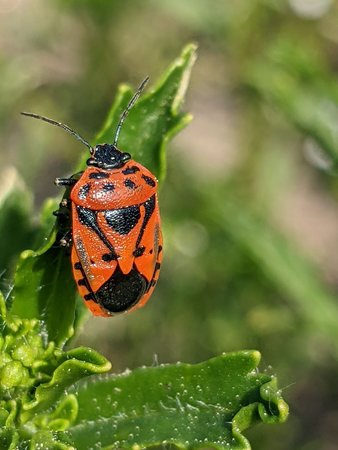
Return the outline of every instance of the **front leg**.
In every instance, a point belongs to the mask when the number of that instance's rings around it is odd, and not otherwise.
[[[74,186],[77,182],[78,180],[71,177],[67,178],[56,178],[54,183],[55,183],[56,186]]]
[[[72,235],[71,230],[68,230],[62,237],[60,236],[58,240],[58,243],[60,247],[69,248],[71,247],[72,241]]]
[[[59,205],[59,209],[55,211],[53,211],[53,215],[57,217],[65,218],[69,218],[70,217],[71,201],[69,198],[64,197],[61,201]]]
[[[53,212],[53,215],[56,216],[56,226],[57,232],[56,241],[56,245],[61,247],[70,248],[72,242],[71,223],[71,212],[70,214],[71,206],[71,201],[67,198],[64,197],[60,203],[59,209]]]
[[[57,232],[56,241],[56,245],[68,249],[71,247],[72,240],[71,225],[71,205],[72,203],[69,197],[72,187],[78,180],[70,178],[66,180],[70,180],[76,182],[71,184],[69,182],[66,186],[66,191],[59,205],[59,210],[53,211],[53,215],[56,216],[56,226]],[[59,186],[65,185],[64,183],[60,183]],[[55,181],[60,180],[59,178]]]
[[[81,171],[69,177],[60,177],[56,178],[54,183],[55,183],[56,186],[60,186],[73,187],[77,182],[83,173],[83,171]]]

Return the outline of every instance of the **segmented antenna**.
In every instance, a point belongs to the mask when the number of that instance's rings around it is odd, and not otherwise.
[[[123,124],[130,110],[133,106],[141,94],[149,80],[149,77],[146,77],[142,82],[134,95],[129,102],[126,108],[122,114],[116,129],[113,145],[116,147],[119,135]]]
[[[22,115],[30,117],[44,121],[51,124],[59,127],[63,129],[73,136],[82,143],[89,148],[90,152],[91,153],[95,152],[94,151],[93,147],[83,138],[76,132],[68,126],[64,124],[43,116],[32,113],[25,112],[21,112]]]

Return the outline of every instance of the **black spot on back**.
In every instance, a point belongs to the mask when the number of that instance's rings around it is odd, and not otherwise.
[[[80,262],[76,262],[74,265],[74,269],[77,270],[82,270],[82,266]]]
[[[127,169],[122,170],[122,173],[125,175],[133,174],[140,170],[137,166],[132,166],[130,167],[125,168]]]
[[[125,235],[129,233],[136,225],[141,217],[140,212],[139,206],[136,205],[128,207],[114,210],[109,210],[104,212],[105,217],[108,224],[112,229],[120,234]]]
[[[109,174],[105,172],[104,172],[96,171],[98,172],[93,172],[89,174],[89,178],[92,179],[102,179],[109,178]]]
[[[149,186],[154,187],[156,186],[156,183],[154,179],[146,175],[142,175],[142,177]]]
[[[124,182],[124,184],[127,188],[131,189],[135,189],[136,188],[136,184],[130,179],[126,179]]]
[[[91,186],[88,182],[87,184],[83,185],[79,190],[78,194],[78,198],[82,200],[85,200],[90,190]]]
[[[115,188],[114,184],[112,183],[106,183],[102,186],[102,190],[106,192],[110,192],[114,190]]]
[[[145,292],[147,287],[147,282],[145,278],[134,269],[133,269],[127,274],[122,273],[118,266],[115,272],[107,282],[103,284],[99,290],[95,294],[97,302],[110,312],[115,313],[123,312],[127,310],[138,302]]]

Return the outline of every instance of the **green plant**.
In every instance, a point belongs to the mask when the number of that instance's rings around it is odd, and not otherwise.
[[[256,350],[224,354],[196,365],[178,363],[138,369],[119,375],[101,375],[111,369],[110,362],[94,350],[83,347],[67,349],[67,345],[87,316],[83,303],[78,301],[69,265],[69,257],[55,245],[56,227],[50,234],[52,212],[58,205],[58,199],[48,199],[43,208],[39,228],[22,227],[22,234],[34,231],[36,239],[48,236],[40,248],[21,253],[14,277],[14,283],[0,299],[2,337],[0,338],[1,354],[0,447],[8,449],[37,449],[142,448],[167,444],[185,448],[250,449],[250,444],[241,432],[258,422],[271,423],[284,422],[288,414],[288,408],[281,396],[275,377],[258,371],[260,355]],[[120,139],[120,148],[132,149],[133,157],[143,163],[163,182],[165,175],[165,157],[166,145],[170,138],[189,122],[191,117],[181,112],[181,107],[188,84],[190,71],[195,59],[195,45],[189,45],[167,71],[154,89],[140,99],[131,112]],[[107,120],[96,141],[111,141],[111,130],[134,92],[124,84],[119,90]],[[3,233],[10,234],[10,220],[1,223]],[[28,211],[18,203],[17,208],[28,223]],[[10,264],[13,255],[9,255],[6,263]],[[17,188],[13,186],[13,195],[17,195]],[[85,164],[82,160],[79,169]]]

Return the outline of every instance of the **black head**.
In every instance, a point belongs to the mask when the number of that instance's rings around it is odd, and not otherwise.
[[[91,153],[91,157],[87,161],[87,165],[105,169],[111,169],[123,167],[126,162],[131,159],[131,154],[119,151],[114,145],[110,144],[97,144],[93,149]]]

